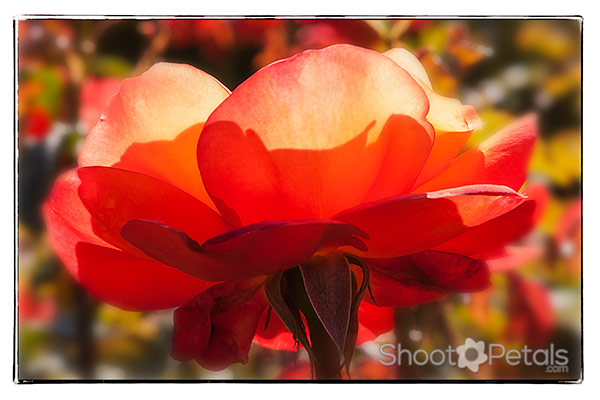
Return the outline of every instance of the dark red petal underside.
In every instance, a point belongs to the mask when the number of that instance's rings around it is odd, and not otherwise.
[[[460,255],[435,251],[425,251],[420,253],[389,259],[365,259],[371,274],[371,294],[367,295],[364,299],[384,307],[404,307],[432,301],[454,292],[469,292],[482,290],[489,286],[489,271],[485,262]]]
[[[134,220],[126,223],[121,230],[121,236],[151,257],[189,274],[208,281],[229,281],[245,279],[268,274],[294,267],[309,259],[318,251],[340,245],[348,245],[359,249],[366,250],[365,246],[357,236],[365,237],[364,233],[352,226],[342,222],[327,220],[272,221],[259,223],[236,229],[212,238],[200,245],[183,232],[154,221]]]

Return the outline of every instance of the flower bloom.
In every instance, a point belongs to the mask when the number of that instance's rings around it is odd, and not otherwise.
[[[173,357],[181,360],[194,359],[206,368],[221,369],[234,362],[245,362],[252,341],[269,348],[293,350],[296,339],[308,350],[318,369],[333,358],[329,373],[348,363],[355,345],[391,329],[391,309],[431,301],[454,292],[482,290],[490,283],[485,255],[505,246],[529,231],[540,211],[535,197],[520,193],[536,133],[534,116],[520,119],[477,147],[458,155],[480,120],[472,108],[436,94],[418,60],[402,48],[382,53],[347,45],[335,45],[319,51],[307,51],[262,68],[232,92],[206,73],[185,65],[157,64],[141,76],[124,81],[86,140],[76,168],[59,177],[44,208],[52,245],[78,282],[99,299],[127,310],[149,310],[178,307],[174,315]]]

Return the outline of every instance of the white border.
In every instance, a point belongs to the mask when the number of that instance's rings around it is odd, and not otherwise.
[[[404,1],[382,2],[371,0],[357,4],[346,1],[340,4],[318,0],[304,0],[292,3],[280,1],[206,2],[170,0],[166,2],[124,2],[120,0],[106,0],[95,2],[53,0],[11,2],[3,6],[2,41],[1,53],[4,57],[2,87],[3,100],[2,107],[4,132],[0,136],[0,155],[3,191],[0,225],[0,241],[3,253],[7,260],[0,289],[3,294],[0,310],[4,328],[1,332],[2,352],[0,377],[3,398],[64,398],[81,397],[98,399],[113,395],[123,398],[145,395],[151,390],[152,398],[161,399],[176,396],[198,396],[204,398],[228,398],[281,397],[305,400],[307,396],[368,398],[377,397],[403,398],[468,397],[477,396],[481,398],[506,400],[510,396],[556,398],[563,399],[593,393],[597,389],[599,377],[598,368],[599,344],[595,340],[598,330],[598,291],[596,286],[600,280],[600,268],[597,251],[599,199],[596,171],[600,171],[600,158],[593,153],[600,148],[599,129],[596,125],[598,80],[596,71],[600,71],[597,46],[600,20],[594,12],[592,1],[540,1],[504,0],[497,2],[461,1],[408,2]],[[583,385],[429,385],[425,384],[407,385],[281,385],[242,384],[196,385],[119,384],[103,385],[16,385],[12,383],[12,353],[13,331],[9,327],[13,320],[13,201],[11,193],[13,185],[13,140],[11,136],[13,115],[13,64],[6,61],[13,52],[11,17],[24,14],[135,15],[141,13],[148,15],[407,15],[469,15],[474,16],[497,15],[584,15],[584,87],[585,95],[583,104],[584,158],[584,301],[585,379]]]

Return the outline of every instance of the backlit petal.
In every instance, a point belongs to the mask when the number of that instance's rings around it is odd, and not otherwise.
[[[407,192],[413,184],[424,163],[433,141],[433,131],[424,118],[429,105],[423,91],[406,72],[386,57],[376,52],[347,45],[338,45],[317,51],[311,50],[263,68],[238,87],[211,115],[202,133],[198,146],[198,162],[207,189],[219,209],[228,220],[242,225],[268,220],[327,218],[344,209],[361,203],[374,190],[380,198]]]
[[[524,197],[507,187],[491,185],[473,185],[429,193],[398,196],[367,204],[340,213],[334,218],[355,226],[368,234],[369,238],[364,241],[368,248],[368,252],[358,252],[352,248],[347,250],[352,253],[372,257],[394,257],[419,252],[440,244],[464,232],[469,228],[483,223],[511,211],[524,201]]]
[[[486,183],[489,184],[504,185],[516,190],[520,189],[526,177],[528,163],[531,156],[536,136],[536,115],[529,115],[516,121],[493,136],[477,147],[461,155],[452,161],[446,170],[415,190],[418,193],[460,186]]]
[[[79,157],[79,166],[112,166],[141,173],[161,179],[193,195],[208,204],[213,205],[204,188],[197,165],[195,148],[201,129],[211,111],[228,96],[228,90],[208,74],[187,65],[159,63],[140,76],[126,80],[122,83],[118,93],[110,100],[97,125],[93,128],[85,142]]]
[[[448,166],[452,159],[458,155],[474,130],[481,126],[481,122],[474,108],[470,106],[462,105],[460,101],[442,96],[434,92],[426,72],[417,58],[407,50],[400,48],[394,48],[383,53],[407,71],[424,90],[430,103],[430,108],[426,118],[435,126],[435,140],[431,151],[415,185],[417,187],[441,172]]]
[[[359,334],[357,342],[357,345],[375,339],[380,335],[391,331],[394,327],[393,308],[387,307],[380,307],[363,300],[360,305],[359,310]],[[367,291],[365,298],[370,296]]]
[[[535,227],[539,221],[546,206],[548,199],[548,193],[544,186],[539,185],[530,187],[524,192],[528,197],[523,203],[513,210],[505,214],[473,228],[458,236],[434,248],[437,250],[462,254],[469,255],[497,250],[525,235]]]
[[[426,72],[417,58],[407,50],[399,48],[395,48],[382,53],[391,59],[408,72],[413,78],[423,89],[430,103],[430,107],[426,118],[432,123],[436,131],[449,132],[461,132],[472,131],[482,124],[473,107],[461,105],[460,101],[442,96],[434,92]]]

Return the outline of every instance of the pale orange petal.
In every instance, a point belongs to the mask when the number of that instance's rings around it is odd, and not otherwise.
[[[205,191],[197,165],[195,147],[204,122],[212,110],[228,96],[228,90],[211,76],[191,66],[175,64],[159,63],[140,76],[123,81],[118,93],[110,100],[97,125],[93,128],[85,142],[79,157],[79,166],[112,166],[158,178],[191,194],[212,207],[212,202]]]

